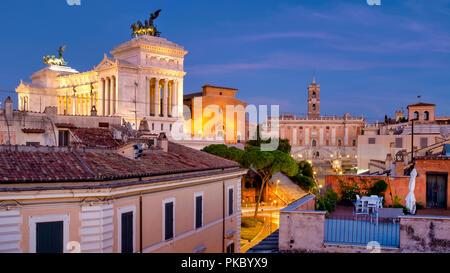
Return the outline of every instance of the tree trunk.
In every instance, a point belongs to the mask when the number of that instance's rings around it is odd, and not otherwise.
[[[263,177],[262,179],[262,183],[260,191],[257,202],[256,201],[256,206],[254,215],[254,219],[257,220],[257,216],[260,202],[261,202],[261,199],[264,188],[268,179],[267,177]]]

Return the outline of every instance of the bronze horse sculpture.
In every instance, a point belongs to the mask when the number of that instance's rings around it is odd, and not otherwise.
[[[150,17],[148,21],[146,20],[144,21],[144,25],[141,21],[137,21],[137,23],[133,23],[130,27],[132,29],[132,33],[131,35],[132,37],[136,37],[144,35],[147,35],[159,37],[161,33],[157,29],[153,22],[156,18],[158,18],[160,11],[161,13],[161,8],[155,12],[151,13]]]

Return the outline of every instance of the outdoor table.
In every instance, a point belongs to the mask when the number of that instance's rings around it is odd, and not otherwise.
[[[379,198],[378,197],[364,196],[361,199],[362,204],[363,202],[363,206],[367,207],[370,200],[371,201],[375,203],[378,204],[379,200]],[[374,207],[374,209],[376,212],[378,208],[376,207]]]

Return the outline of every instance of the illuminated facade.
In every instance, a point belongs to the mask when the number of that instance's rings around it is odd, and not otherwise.
[[[320,86],[314,79],[312,84],[308,88],[308,115],[305,117],[300,117],[290,114],[280,115],[279,124],[280,137],[289,139],[292,148],[291,152],[298,160],[313,159],[326,160],[341,159],[354,161],[356,164],[357,144],[357,139],[365,123],[364,117],[353,117],[346,113],[343,117],[333,116],[320,116]]]
[[[163,38],[145,35],[133,39],[116,47],[110,52],[113,57],[108,57],[106,53],[103,59],[93,70],[81,73],[67,66],[49,65],[31,76],[32,83],[21,82],[16,89],[19,100],[19,110],[23,111],[42,112],[48,105],[57,107],[59,115],[67,115],[88,116],[92,115],[109,116],[119,116],[125,121],[129,122],[135,128],[140,124],[142,120],[147,121],[151,131],[157,133],[163,131],[169,133],[173,123],[182,120],[184,64],[184,57],[187,53],[182,46],[177,45]]]
[[[195,138],[203,138],[219,140],[223,140],[227,143],[238,143],[246,141],[246,103],[234,98],[238,89],[205,85],[202,92],[190,94],[184,96],[184,105],[190,109],[192,120],[186,120],[184,130],[186,133],[191,132],[191,136]]]

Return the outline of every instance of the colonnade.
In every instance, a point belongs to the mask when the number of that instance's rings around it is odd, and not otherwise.
[[[58,96],[58,114],[65,115],[91,115],[91,111],[92,105],[96,105],[98,98],[96,92],[89,92],[87,93],[75,93],[71,95],[62,96]]]
[[[147,108],[150,116],[171,117],[178,115],[174,111],[174,110],[178,104],[177,102],[178,96],[178,81],[174,80],[157,78],[147,78],[147,86],[149,86],[149,104]]]
[[[99,95],[100,105],[96,107],[98,112],[99,110],[99,114],[107,116],[117,114],[118,102],[118,96],[117,79],[114,75],[110,77],[107,77],[100,79],[100,84]]]

